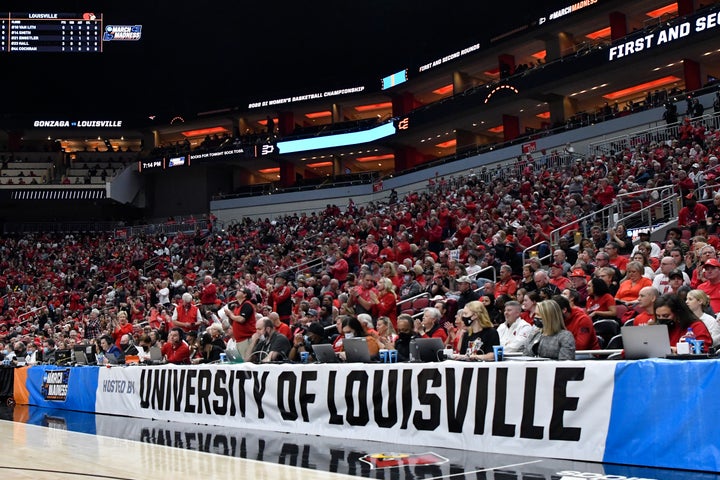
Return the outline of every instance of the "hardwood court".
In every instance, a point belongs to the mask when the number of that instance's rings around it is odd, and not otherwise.
[[[183,478],[232,479],[242,478],[284,480],[332,480],[366,478],[396,480],[530,479],[535,480],[569,480],[641,478],[663,480],[720,480],[720,476],[696,472],[655,469],[531,457],[518,452],[503,455],[441,448],[417,447],[376,442],[239,429],[171,422],[16,406],[14,411],[0,411],[0,436],[3,440],[3,454],[0,460],[0,479],[55,479],[176,480]]]

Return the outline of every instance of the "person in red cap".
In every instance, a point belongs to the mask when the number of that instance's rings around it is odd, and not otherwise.
[[[564,275],[564,265],[561,263],[552,263],[550,266],[549,278],[549,282],[557,287],[561,291],[566,288],[571,288],[572,284],[569,278]]]
[[[692,193],[686,195],[684,205],[679,212],[678,217],[678,226],[682,229],[689,229],[693,235],[699,224],[705,224],[708,212],[708,208],[701,203],[698,203],[694,194]]]
[[[704,291],[710,298],[710,305],[714,312],[720,312],[720,262],[715,258],[711,258],[703,263],[703,273],[706,280],[698,286],[698,289]]]
[[[578,305],[585,305],[587,300],[588,294],[588,289],[587,287],[589,278],[590,278],[582,268],[573,268],[569,275],[570,282],[571,282],[574,289],[578,292],[579,296],[579,300]]]

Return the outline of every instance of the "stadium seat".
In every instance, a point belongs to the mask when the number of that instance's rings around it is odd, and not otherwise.
[[[425,308],[429,306],[430,306],[430,301],[429,297],[425,296],[426,297],[420,297],[413,300],[412,304],[412,308],[416,313],[423,310]]]
[[[605,348],[608,349],[622,349],[623,347],[622,334],[618,334],[613,337],[610,340],[607,344]]]
[[[620,329],[617,321],[613,319],[603,319],[597,321],[593,323],[594,328],[597,335],[603,338],[605,346],[610,342],[612,338],[618,334]]]

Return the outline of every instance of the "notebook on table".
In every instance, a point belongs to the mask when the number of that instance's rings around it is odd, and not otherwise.
[[[343,341],[343,347],[346,355],[346,362],[351,363],[368,363],[372,362],[369,351],[366,337],[355,337],[353,338],[345,338]]]
[[[671,354],[668,326],[662,325],[640,326],[625,326],[621,327],[621,332],[625,357],[627,359],[663,358]]]
[[[315,357],[317,363],[338,363],[339,359],[332,345],[330,344],[318,344],[312,346]]]

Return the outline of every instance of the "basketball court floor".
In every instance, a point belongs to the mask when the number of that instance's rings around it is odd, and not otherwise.
[[[532,457],[519,451],[501,455],[440,448],[417,447],[376,442],[287,434],[99,415],[22,406],[0,408],[0,438],[3,446],[0,464],[0,478],[41,480],[50,479],[176,480],[182,478],[222,479],[337,480],[358,477],[387,480],[485,480],[562,480],[597,479],[720,480],[720,476],[695,472],[612,465]]]

